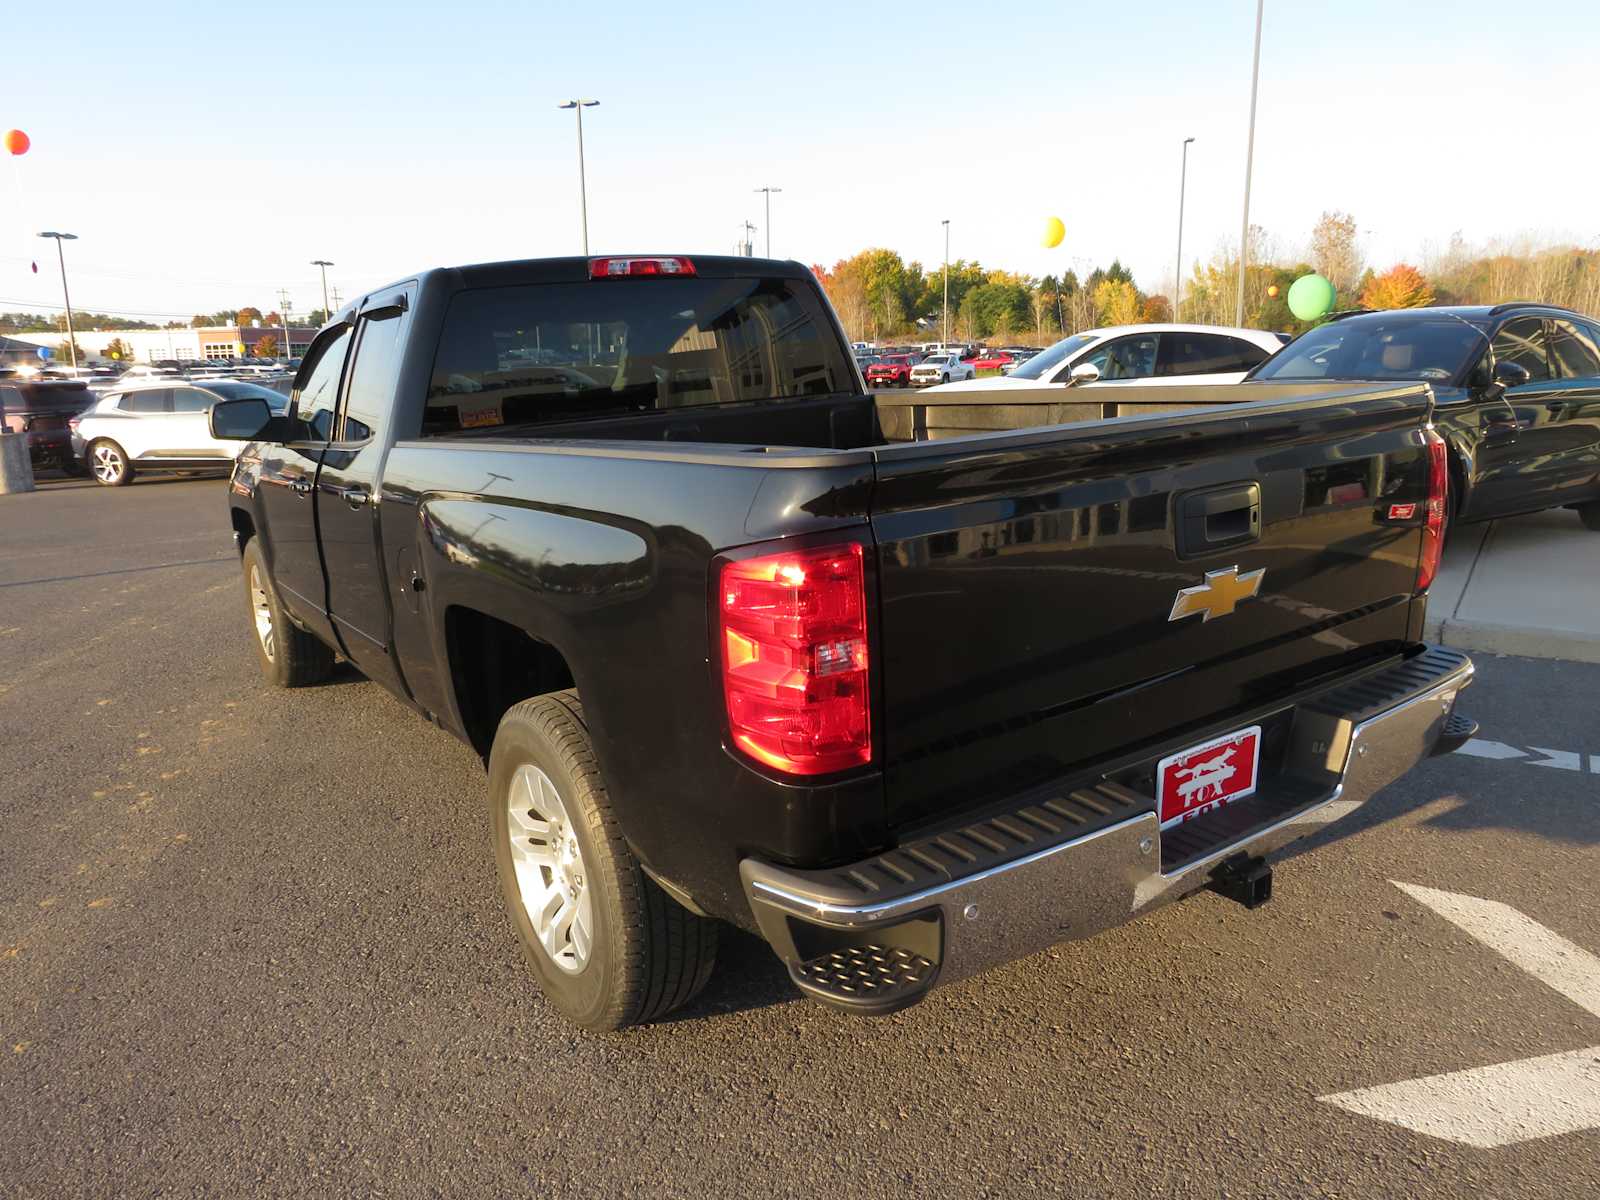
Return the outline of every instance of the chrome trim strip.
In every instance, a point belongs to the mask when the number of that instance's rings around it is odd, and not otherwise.
[[[871,930],[940,908],[946,945],[938,979],[941,984],[1037,951],[1057,942],[1087,938],[1203,887],[1213,866],[1237,854],[1264,855],[1348,815],[1426,756],[1437,741],[1459,693],[1471,683],[1475,670],[1469,659],[1422,692],[1353,726],[1348,718],[1328,717],[1333,727],[1326,766],[1340,776],[1327,798],[1164,875],[1160,869],[1160,833],[1154,812],[1145,812],[1114,825],[983,870],[878,903],[846,904],[819,894],[806,877],[751,857],[741,862],[741,877],[759,927],[781,956],[791,957],[794,941],[784,924],[787,918],[841,931]]]

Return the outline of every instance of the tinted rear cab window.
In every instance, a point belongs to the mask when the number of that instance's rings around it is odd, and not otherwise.
[[[422,432],[423,436],[686,408],[740,404],[848,392],[856,389],[855,374],[814,287],[807,281],[765,277],[705,278],[648,278],[472,289],[456,294],[448,308],[430,381]]]
[[[21,406],[30,411],[61,411],[80,412],[87,408],[94,400],[93,394],[83,384],[23,384],[15,389]]]

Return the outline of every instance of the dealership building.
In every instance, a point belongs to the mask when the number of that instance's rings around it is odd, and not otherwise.
[[[75,332],[75,338],[80,358],[89,362],[111,362],[107,349],[113,341],[119,340],[131,351],[131,361],[147,363],[166,360],[240,359],[256,356],[256,349],[263,338],[272,338],[280,358],[284,352],[285,331],[282,326],[228,326],[155,330],[96,330]],[[13,341],[54,349],[67,340],[65,333],[51,331],[8,334]],[[303,354],[318,331],[313,327],[291,327],[287,330],[291,357]]]

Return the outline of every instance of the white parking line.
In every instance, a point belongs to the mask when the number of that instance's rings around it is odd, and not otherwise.
[[[1360,1115],[1392,1123],[1423,1134],[1484,1149],[1600,1127],[1600,1045],[1588,1049],[1523,1060],[1320,1097],[1324,1101]]]
[[[1324,1102],[1435,1137],[1485,1149],[1600,1126],[1600,1046],[1318,1097]],[[1600,959],[1504,903],[1398,882],[1395,886],[1596,1017],[1600,1019]]]
[[[1583,772],[1583,753],[1533,746],[1526,750],[1501,742],[1487,739],[1471,738],[1455,750],[1456,754],[1493,760],[1525,760],[1525,765],[1559,769],[1576,772]],[[1600,776],[1600,754],[1589,754],[1589,771]],[[1534,759],[1531,755],[1539,755],[1544,757]]]

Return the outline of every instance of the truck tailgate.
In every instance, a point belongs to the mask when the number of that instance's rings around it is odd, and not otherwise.
[[[1433,401],[1424,385],[1289,402],[1269,401],[1208,410],[890,447],[879,452],[872,515],[879,555],[884,763],[890,824],[904,829],[1149,745],[1168,744],[1299,691],[1323,678],[1395,655],[1421,628],[1414,590],[1428,487],[1423,433]]]

